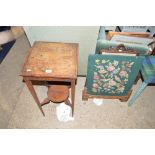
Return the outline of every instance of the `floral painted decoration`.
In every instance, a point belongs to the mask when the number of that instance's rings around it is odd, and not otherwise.
[[[130,61],[131,60],[125,61],[120,61],[114,60],[110,61],[108,58],[107,60],[103,59],[104,60],[95,59],[95,66],[94,64],[95,70],[93,74],[93,78],[92,91],[95,93],[101,93],[103,92],[111,94],[116,94],[123,93],[125,89],[125,85],[127,84],[129,75],[131,71],[132,65],[133,67],[134,62]]]

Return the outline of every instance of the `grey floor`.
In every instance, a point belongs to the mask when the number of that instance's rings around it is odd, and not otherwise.
[[[81,98],[82,94],[82,90],[85,82],[85,77],[78,77],[76,88],[75,109],[74,121],[63,123],[57,120],[55,112],[56,104],[49,104],[43,107],[46,116],[43,117],[24,83],[22,82],[22,78],[19,76],[21,68],[27,53],[27,51],[30,46],[26,37],[22,35],[17,41],[5,59],[0,66],[0,128],[37,128],[35,129],[42,128],[99,128],[155,128],[155,103],[154,98],[155,90],[155,86],[148,86],[144,91],[142,95],[137,99],[136,104],[129,108],[126,103],[123,103],[117,100],[104,100],[104,104],[100,106],[93,105],[92,99],[86,102],[83,102]],[[46,95],[46,87],[42,86],[35,86],[37,93],[41,101]],[[137,89],[140,84],[141,84],[141,80],[139,80],[137,85],[133,86],[133,94]]]

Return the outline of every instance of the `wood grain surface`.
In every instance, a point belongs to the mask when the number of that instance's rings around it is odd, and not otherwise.
[[[21,73],[22,76],[37,77],[42,77],[67,78],[76,78],[77,76],[77,58],[78,44],[74,43],[64,43],[46,42],[35,42],[31,49],[30,49]]]

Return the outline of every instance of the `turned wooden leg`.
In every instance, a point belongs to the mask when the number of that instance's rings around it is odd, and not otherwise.
[[[36,93],[33,86],[31,81],[26,79],[24,79],[25,82],[30,92],[38,106],[43,115],[44,117],[45,115],[42,108]]]

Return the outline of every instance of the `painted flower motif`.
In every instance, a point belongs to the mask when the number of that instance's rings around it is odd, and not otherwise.
[[[98,64],[100,61],[101,60],[97,59],[94,61]]]
[[[125,76],[127,79],[129,77],[127,73]]]
[[[96,88],[98,88],[98,84],[94,83],[93,82],[93,87]]]
[[[99,69],[104,67],[100,65],[96,67],[99,68]]]
[[[123,93],[122,92],[124,91],[125,87],[124,86],[120,86],[116,91]]]
[[[122,77],[125,77],[127,73],[126,71],[122,71],[118,74]]]
[[[121,82],[121,80],[116,74],[115,76],[115,80],[119,82]]]
[[[128,79],[123,80],[126,82],[128,82]]]
[[[115,65],[113,66],[117,66],[118,65],[118,61],[114,60],[113,64]]]
[[[106,63],[106,60],[102,60],[102,63]]]
[[[107,70],[111,72],[112,71],[116,68],[113,66],[108,66]]]
[[[98,78],[99,80],[99,76],[98,75],[94,75],[93,79],[97,80]]]
[[[133,62],[131,62],[130,65],[131,66],[135,63]]]
[[[117,60],[111,61],[109,59],[105,60],[102,60],[96,59],[95,62],[96,63],[94,67],[96,69],[93,76],[92,92],[99,93],[103,92],[104,93],[109,93],[114,94],[123,93],[125,89],[126,85],[126,83],[128,82],[128,78],[130,71],[131,73],[131,68],[134,63],[135,62],[127,61],[122,61],[121,63],[118,61]]]
[[[116,83],[112,78],[109,82],[110,87],[111,86],[115,86],[116,84]]]
[[[104,74],[108,72],[105,70],[99,70],[100,75],[101,74]]]
[[[132,63],[127,63],[126,66],[130,68],[131,68],[134,63],[135,62],[130,62]]]

